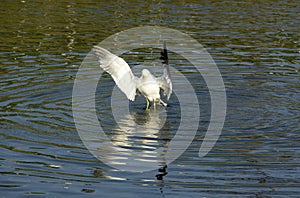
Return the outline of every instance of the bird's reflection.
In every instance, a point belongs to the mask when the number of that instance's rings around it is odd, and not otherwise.
[[[119,170],[139,173],[157,170],[152,176],[158,180],[162,180],[167,173],[167,165],[170,160],[167,159],[168,147],[169,140],[171,140],[170,130],[171,126],[167,118],[167,113],[164,107],[159,106],[156,110],[151,109],[149,110],[127,111],[128,113],[119,114],[117,118],[115,117],[116,124],[110,130],[105,132],[96,130],[98,122],[91,122],[92,119],[81,119],[83,127],[84,133],[81,134],[81,137],[91,153],[105,164]],[[98,177],[108,177],[108,176],[97,171],[93,174]]]
[[[167,168],[167,163],[165,157],[168,147],[168,143],[170,139],[170,127],[167,118],[167,113],[163,107],[159,107],[155,110],[142,110],[126,114],[116,121],[117,124],[111,132],[112,135],[110,140],[112,144],[102,145],[97,149],[97,155],[102,155],[102,159],[106,160],[105,162],[120,169],[133,171],[146,170],[158,170],[154,173],[153,178],[160,181],[157,185],[163,198],[164,196],[164,176],[168,175]],[[128,178],[123,178],[108,175],[100,169],[95,169],[92,176],[117,180],[125,180]]]
[[[115,145],[126,148],[141,150],[153,150],[161,146],[159,141],[159,135],[160,129],[164,126],[166,119],[166,112],[161,109],[155,111],[149,110],[130,113],[124,116],[124,118],[118,121],[118,125],[113,132],[112,141]]]
[[[111,132],[111,141],[112,145],[108,148],[102,146],[102,149],[97,151],[99,152],[109,154],[104,158],[111,164],[117,164],[125,168],[123,169],[131,170],[135,167],[137,172],[141,167],[150,170],[158,169],[158,174],[155,175],[158,180],[162,180],[167,173],[166,169],[167,167],[165,157],[169,137],[166,138],[166,134],[168,130],[168,124],[166,111],[163,107],[159,107],[155,110],[142,110],[126,114],[119,120],[117,120],[117,124]],[[129,166],[133,166],[130,169]]]

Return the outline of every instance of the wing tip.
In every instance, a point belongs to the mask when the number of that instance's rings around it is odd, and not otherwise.
[[[164,41],[163,46],[163,50],[162,48],[161,52],[160,61],[161,59],[163,64],[168,64],[168,52],[166,46],[166,41]]]
[[[111,52],[99,46],[93,46],[91,50],[92,54],[98,57],[102,57],[102,58],[108,55],[113,55]]]

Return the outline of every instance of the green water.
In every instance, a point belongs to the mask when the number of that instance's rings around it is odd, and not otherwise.
[[[180,1],[170,2],[152,1],[148,2],[114,1],[28,1],[2,1],[0,8],[0,137],[0,197],[24,197],[32,195],[46,197],[80,196],[85,195],[97,197],[285,197],[298,197],[300,178],[299,140],[300,96],[299,74],[300,64],[299,2],[295,1],[244,1],[240,3],[233,1]],[[145,25],[157,25],[176,29],[191,36],[204,46],[214,59],[222,75],[226,89],[228,102],[226,119],[222,134],[212,151],[202,159],[197,156],[203,135],[208,126],[209,116],[209,94],[204,81],[198,78],[190,63],[178,55],[170,53],[170,61],[176,68],[181,70],[195,87],[200,100],[201,118],[197,135],[187,151],[167,168],[168,174],[161,180],[156,179],[157,170],[138,174],[116,170],[104,164],[92,155],[83,144],[75,128],[72,111],[72,89],[77,70],[90,49],[108,36],[127,29]],[[98,117],[103,120],[101,124],[108,129],[115,126],[109,111],[109,101],[104,98],[110,95],[113,83],[107,74],[106,79],[107,89],[99,88],[97,100]],[[155,59],[156,55],[144,49],[133,54],[123,55],[133,65],[138,65]],[[174,132],[180,121],[178,102],[173,95],[168,110],[172,116],[168,119],[170,133]],[[143,116],[144,99],[140,99],[130,107],[139,115]],[[154,143],[166,137],[152,136],[150,142],[136,143],[154,147],[158,145]]]

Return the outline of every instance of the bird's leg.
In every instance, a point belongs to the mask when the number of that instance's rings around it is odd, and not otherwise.
[[[162,104],[165,108],[167,105],[167,103],[163,102],[160,98],[159,103]]]
[[[149,104],[150,104],[148,99],[146,97],[146,102],[147,102],[146,106],[146,110],[149,110]]]

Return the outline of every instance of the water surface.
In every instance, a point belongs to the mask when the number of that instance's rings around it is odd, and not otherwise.
[[[299,120],[300,114],[299,74],[300,64],[299,3],[295,1],[235,2],[223,1],[158,2],[139,3],[119,1],[112,2],[78,1],[5,1],[1,3],[0,14],[1,21],[0,36],[1,47],[0,72],[1,95],[0,102],[0,195],[4,197],[22,197],[32,195],[47,197],[76,196],[87,195],[97,197],[287,197],[298,197],[300,178]],[[81,63],[92,47],[110,35],[126,29],[145,25],[159,25],[179,30],[191,36],[206,48],[218,65],[226,87],[228,104],[226,120],[221,137],[211,152],[203,158],[198,158],[198,150],[209,123],[210,109],[209,93],[205,83],[190,63],[178,54],[170,53],[170,62],[188,78],[195,88],[200,104],[201,113],[199,130],[193,142],[180,158],[170,164],[166,170],[168,174],[157,180],[158,168],[153,171],[142,173],[133,173],[116,170],[104,164],[92,155],[83,144],[75,128],[72,112],[72,92],[75,75]],[[104,73],[103,80],[107,87],[98,86],[96,105],[98,118],[108,134],[118,144],[131,149],[153,149],[164,144],[175,134],[180,118],[180,106],[176,97],[172,96],[167,109],[168,117],[164,130],[142,137],[130,136],[125,142],[123,129],[117,128],[110,112],[109,98],[113,85],[112,79]],[[152,66],[153,61],[158,62],[159,50],[143,49],[122,56],[133,66],[144,65]],[[143,110],[145,101],[141,96],[136,102],[130,104],[131,115],[124,115],[124,127],[129,127],[132,119],[143,125],[149,121]]]

